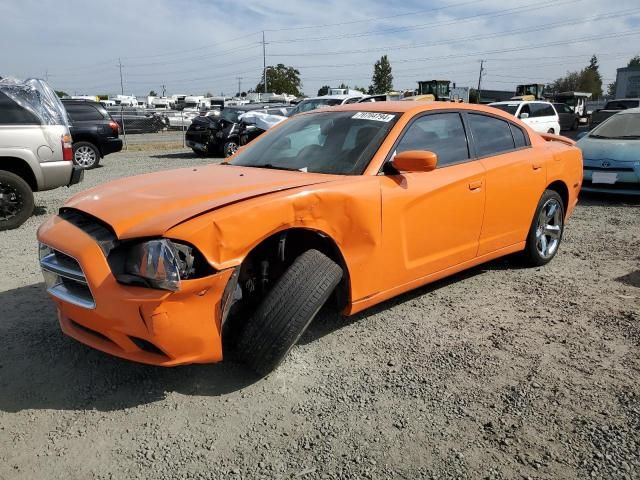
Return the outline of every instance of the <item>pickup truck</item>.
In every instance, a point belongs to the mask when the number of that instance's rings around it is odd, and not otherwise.
[[[601,123],[608,118],[622,110],[640,107],[640,98],[628,98],[624,99],[609,100],[602,109],[594,110],[591,115],[590,128],[593,128]]]
[[[65,109],[55,93],[44,81],[35,79],[20,82],[3,78],[0,82],[0,230],[16,229],[31,216],[34,210],[34,191],[42,191],[75,184],[82,180],[84,171],[73,165],[73,155],[72,142]]]

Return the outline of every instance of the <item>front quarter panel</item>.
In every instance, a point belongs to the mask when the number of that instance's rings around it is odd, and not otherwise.
[[[369,176],[350,176],[346,177],[336,177],[336,181],[309,187],[304,187],[254,198],[224,207],[177,225],[165,233],[166,237],[191,243],[201,251],[214,268],[219,270],[239,265],[254,247],[270,236],[287,229],[302,228],[313,230],[328,236],[336,243],[346,263],[351,284],[351,300],[355,301],[375,293],[380,289],[378,256],[381,239],[381,211],[379,178]]]

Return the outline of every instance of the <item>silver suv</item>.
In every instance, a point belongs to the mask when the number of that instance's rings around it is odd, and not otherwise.
[[[34,199],[33,192],[53,189],[62,186],[70,186],[82,180],[83,170],[74,168],[72,145],[65,108],[51,87],[42,80],[28,80],[24,82],[3,78],[0,82],[0,230],[17,228],[32,215],[34,208]]]

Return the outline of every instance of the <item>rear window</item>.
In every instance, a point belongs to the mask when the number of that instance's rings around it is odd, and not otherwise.
[[[0,91],[0,124],[7,125],[39,125],[40,123],[39,119],[31,112],[23,108],[3,93]]]

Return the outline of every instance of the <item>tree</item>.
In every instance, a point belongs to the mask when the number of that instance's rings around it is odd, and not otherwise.
[[[389,61],[387,55],[383,55],[375,64],[372,79],[372,84],[369,88],[369,94],[383,94],[393,90],[393,80],[392,69]]]
[[[267,89],[274,93],[295,95],[296,96],[300,96],[300,88],[302,84],[299,71],[293,67],[286,66],[283,64],[279,64],[275,66],[267,66]],[[264,92],[264,77],[256,87],[256,91],[260,92]]]
[[[66,92],[62,91],[55,90],[55,92],[59,98],[67,97],[69,96]]]
[[[204,94],[205,98],[209,98],[213,97],[213,94],[210,92],[208,92]]]
[[[635,56],[629,60],[627,67],[640,67],[640,55],[637,55]]]
[[[359,91],[364,94],[366,94],[368,93],[368,89],[364,87],[354,86],[353,89]]]
[[[148,95],[149,96],[153,96],[155,97],[159,95],[153,90],[151,90]]]
[[[588,66],[581,72],[581,77],[579,86],[579,90],[592,93],[594,98],[602,97],[603,93],[602,86],[602,78],[599,71],[598,59],[597,59],[596,55],[593,55]]]
[[[318,90],[317,95],[318,96],[323,96],[328,94],[329,92],[330,86],[328,85],[324,85]]]

